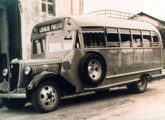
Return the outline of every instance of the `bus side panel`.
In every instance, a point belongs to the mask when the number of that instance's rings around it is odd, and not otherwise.
[[[115,75],[123,73],[122,72],[121,68],[122,64],[122,62],[121,58],[122,60],[122,55],[120,51],[120,49],[109,49],[111,50],[107,50],[107,61],[106,59],[107,63],[107,76]]]
[[[153,65],[152,67],[153,63],[153,56],[154,58],[153,53],[153,49],[151,48],[148,48],[144,49],[144,69],[153,69]]]
[[[135,81],[140,80],[140,78],[138,78],[146,73],[146,72],[139,72],[139,73],[127,75],[125,75],[117,77],[108,78],[104,81],[104,85],[103,83],[99,86],[111,84],[113,88],[114,85],[115,87],[115,84],[121,84],[125,83],[126,84],[133,80],[137,80]],[[161,68],[160,70],[156,70],[147,72],[149,74],[152,76],[159,75],[161,74]]]
[[[122,66],[121,67],[122,73],[126,73],[133,72],[134,71],[133,64],[134,64],[133,61],[133,49],[122,49],[121,52],[121,61],[122,65],[121,63]]]
[[[134,56],[133,49],[122,48],[120,49],[113,49],[107,50],[107,75],[108,77],[111,76],[122,74],[133,72],[134,72],[134,61],[133,63]],[[116,83],[118,82],[114,80],[116,79],[112,79],[112,81],[108,80],[108,81],[106,80],[105,84],[113,82],[111,83],[113,83],[117,82]],[[127,79],[124,80],[127,81]],[[123,81],[122,79],[121,82]],[[142,61],[143,63],[143,60]]]
[[[161,64],[161,49],[160,48],[156,48],[154,49],[153,50],[153,54],[154,58],[153,56],[153,62],[152,67],[155,68],[161,68],[162,67]]]
[[[142,47],[142,49],[136,48],[134,50],[134,62],[133,69],[134,67],[134,72],[144,70],[144,51]]]

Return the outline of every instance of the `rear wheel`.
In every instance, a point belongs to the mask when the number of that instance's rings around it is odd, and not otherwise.
[[[128,84],[127,86],[128,90],[130,90],[138,93],[142,93],[146,91],[148,82],[147,76],[143,76],[142,78],[141,76],[141,80],[133,83],[132,84]]]
[[[24,107],[24,106],[26,102],[26,100],[24,99],[2,99],[3,105],[9,109],[18,109]]]
[[[59,104],[60,100],[60,92],[59,88],[54,82],[50,81],[45,81],[47,82],[42,82],[38,87],[32,94],[32,103],[35,109],[41,112],[49,112],[55,110]]]

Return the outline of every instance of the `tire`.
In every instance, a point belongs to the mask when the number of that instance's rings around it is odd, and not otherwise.
[[[26,100],[24,99],[2,99],[3,105],[9,109],[18,109],[23,108],[26,102]]]
[[[35,109],[40,112],[44,113],[53,111],[54,110],[58,107],[60,100],[60,92],[59,88],[54,82],[50,81],[44,81],[46,82],[42,82],[32,93],[32,103]]]
[[[128,90],[138,93],[142,93],[146,91],[148,83],[148,79],[147,76],[142,76],[144,77],[141,77],[140,81],[135,82],[131,84],[128,84],[127,86]]]
[[[100,55],[93,53],[89,54],[85,55],[85,56],[80,64],[80,74],[82,81],[86,83],[86,85],[88,85],[94,87],[98,85],[104,80],[106,71],[106,65],[104,60]]]

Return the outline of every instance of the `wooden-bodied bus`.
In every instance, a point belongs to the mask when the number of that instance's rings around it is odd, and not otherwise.
[[[58,106],[61,97],[90,91],[98,91],[107,90],[112,87],[126,85],[129,90],[142,93],[142,92],[146,91],[148,81],[153,77],[157,77],[162,75],[162,42],[160,34],[156,28],[153,25],[143,22],[106,17],[94,16],[71,16],[69,17],[61,17],[46,21],[38,24],[33,28],[31,40],[31,44],[32,52],[30,60],[13,60],[10,65],[9,74],[8,69],[3,69],[3,75],[4,79],[1,81],[0,90],[3,91],[0,96],[8,108],[16,108],[21,107],[28,101],[32,102],[36,109],[42,112],[48,112],[54,110]]]

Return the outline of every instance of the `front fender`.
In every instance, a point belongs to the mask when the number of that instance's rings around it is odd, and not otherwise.
[[[8,86],[9,82],[8,84],[8,78],[4,77],[1,77],[0,80],[0,91],[7,92],[9,88]]]
[[[27,88],[27,90],[32,90],[38,86],[46,77],[51,77],[52,76],[53,77],[57,75],[56,73],[45,71],[43,71],[43,72],[35,76],[29,84]]]

